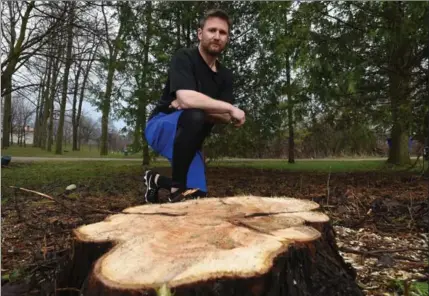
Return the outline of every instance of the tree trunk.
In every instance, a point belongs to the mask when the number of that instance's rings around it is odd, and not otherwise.
[[[408,143],[409,139],[408,133],[404,123],[400,121],[397,116],[394,115],[395,119],[393,119],[393,125],[391,135],[391,146],[389,152],[388,163],[401,166],[410,164],[411,161],[409,153]]]
[[[67,30],[67,53],[65,66],[63,80],[63,85],[61,102],[60,107],[60,115],[57,132],[56,139],[56,145],[55,154],[62,154],[62,147],[64,128],[65,112],[67,100],[68,86],[68,80],[70,69],[72,62],[73,31],[74,11],[75,2],[71,2],[70,5],[71,5],[70,9],[69,22]]]
[[[3,112],[2,139],[2,149],[6,149],[7,148],[11,145],[10,140],[11,127],[12,111],[12,94],[13,93],[9,92],[5,95],[4,100]],[[4,89],[7,91],[12,87],[12,77],[10,76],[9,80],[5,82],[7,84]]]
[[[392,118],[391,145],[389,152],[388,163],[401,166],[410,164],[411,162],[408,145],[409,129],[412,116],[412,111],[409,96],[409,90],[410,84],[409,80],[411,76],[410,69],[406,63],[407,58],[410,54],[410,47],[408,43],[408,38],[407,34],[404,30],[403,9],[401,2],[391,2],[385,6],[385,12],[389,15],[388,20],[394,20],[389,23],[390,32],[390,43],[389,70],[389,94],[391,106]]]
[[[53,116],[55,104],[55,97],[57,90],[58,80],[58,76],[60,71],[61,65],[61,60],[64,53],[63,34],[61,32],[57,40],[57,57],[51,57],[52,61],[49,71],[51,73],[52,71],[52,77],[47,86],[48,87],[45,94],[45,104],[43,114],[43,119],[41,131],[40,147],[49,151],[52,151],[51,142],[53,138]],[[55,58],[55,63],[52,62]],[[53,67],[53,69],[50,68]]]
[[[14,143],[13,142],[13,138],[14,130],[12,125],[11,124],[10,133],[10,145],[11,147]]]
[[[119,44],[123,36],[125,25],[122,19],[119,26],[118,33],[113,43],[109,42],[108,43],[109,52],[108,71],[106,86],[106,90],[102,99],[101,107],[102,115],[102,120],[101,124],[102,134],[101,132],[100,155],[102,156],[108,154],[108,124],[111,105],[111,97],[113,86],[113,79],[114,75],[117,65],[117,60],[120,49]],[[102,5],[103,14],[105,14],[104,9],[104,5]],[[120,6],[121,4],[117,4]]]
[[[359,296],[364,294],[355,282],[356,273],[353,268],[343,260],[336,245],[335,235],[328,216],[317,211],[318,204],[312,201],[289,198],[265,198],[249,196],[221,198],[207,198],[166,205],[145,205],[126,209],[123,213],[111,216],[105,221],[80,227],[74,230],[76,241],[72,261],[68,268],[58,279],[59,287],[73,287],[81,290],[81,295],[154,295],[162,287],[173,289],[176,296],[183,295],[279,295],[284,296],[307,295],[340,295]],[[145,225],[145,227],[133,227],[133,225]]]
[[[149,165],[150,163],[150,159],[148,143],[147,143],[145,135],[145,131],[147,118],[146,113],[146,107],[143,111],[142,116],[142,132],[140,133],[143,139],[142,138],[143,152],[143,165]]]
[[[72,151],[76,151],[78,150],[77,141],[78,136],[77,109],[77,98],[79,90],[79,80],[81,72],[81,66],[82,62],[80,61],[78,65],[78,69],[77,73],[75,77],[75,81],[73,98],[72,117]]]
[[[46,113],[46,115],[49,119],[49,125],[48,123],[48,119],[46,119],[44,128],[45,134],[48,137],[44,136],[43,142],[43,146],[50,152],[52,151],[53,139],[54,120],[55,102],[55,96],[57,92],[58,78],[61,66],[61,60],[63,56],[64,52],[64,46],[63,39],[64,35],[62,30],[58,40],[58,52],[56,60],[54,66],[52,81],[52,83],[50,87],[49,98],[47,105],[49,109]],[[46,133],[46,125],[48,125],[47,131]]]
[[[291,72],[290,59],[289,55],[287,55],[286,60],[286,76],[287,82],[286,80],[287,88],[287,98],[288,124],[289,135],[288,144],[288,163],[295,163],[294,154],[295,147],[294,138],[294,134],[293,113],[293,102],[291,86]]]
[[[17,145],[20,146],[21,146],[21,132],[19,128],[18,127],[17,140]]]
[[[43,94],[43,99],[44,103],[43,110],[42,115],[43,113],[43,118],[41,124],[40,141],[39,146],[46,150],[47,144],[46,142],[48,131],[47,132],[49,115],[51,104],[50,100],[54,98],[55,89],[58,72],[58,70],[54,68],[54,75],[51,88],[51,73],[53,64],[52,62],[54,58],[52,56],[49,61],[48,72],[48,76],[45,90]],[[59,62],[59,56],[58,59],[55,66],[58,66]]]
[[[41,87],[39,88],[38,95],[36,110],[36,115],[34,127],[33,138],[33,147],[40,147],[40,143],[39,141],[41,126],[42,108],[44,104],[44,94],[46,85],[47,73],[44,73],[44,74],[41,81]],[[49,66],[50,60],[49,58],[46,62],[46,65],[49,73]]]
[[[409,101],[408,102],[406,92],[403,90],[407,88],[408,80],[404,77],[394,73],[390,75],[389,83],[392,117],[391,144],[389,151],[388,163],[401,166],[410,164],[411,162],[408,143],[409,143],[409,124],[411,113],[411,107]]]
[[[108,124],[110,109],[110,99],[112,91],[113,85],[113,77],[115,69],[113,63],[115,62],[111,61],[109,67],[107,79],[106,91],[102,103],[102,123],[101,121],[102,129],[101,140],[100,155],[108,155]]]
[[[150,161],[149,156],[149,151],[148,146],[145,135],[145,131],[147,118],[147,111],[146,109],[148,100],[148,96],[146,86],[147,73],[149,72],[149,58],[148,60],[149,52],[149,47],[152,37],[152,2],[148,1],[147,8],[145,11],[146,15],[147,33],[145,37],[144,52],[144,56],[142,73],[140,85],[141,89],[139,101],[138,121],[141,121],[139,125],[142,129],[141,138],[142,136],[143,150],[143,165],[149,165]]]
[[[47,151],[52,152],[53,139],[54,117],[54,99],[52,96],[52,100],[49,103],[51,104],[49,116],[50,116],[49,120],[48,131],[48,136],[46,140],[47,150]]]
[[[93,61],[95,58],[96,53],[98,46],[98,44],[95,48],[92,56],[90,62],[89,62],[84,74],[84,77],[80,93],[79,102],[78,108],[76,116],[76,122],[75,122],[78,135],[77,139],[76,140],[78,139],[79,144],[78,146],[78,150],[80,150],[81,145],[81,140],[79,134],[79,130],[80,122],[82,111],[82,106],[85,93],[86,86],[91,69]],[[73,141],[75,140],[74,138]]]
[[[75,123],[76,119],[74,119],[72,123],[72,151],[77,151],[79,150],[78,145],[78,126],[76,122]]]

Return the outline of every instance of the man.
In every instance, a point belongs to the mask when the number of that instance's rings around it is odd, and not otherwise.
[[[168,159],[172,165],[172,178],[162,176],[152,171],[146,171],[144,178],[146,187],[145,200],[150,203],[158,203],[158,189],[163,188],[170,190],[169,202],[177,202],[185,199],[191,188],[199,192],[199,196],[207,196],[207,190],[205,171],[205,165],[201,150],[204,141],[209,134],[214,124],[234,122],[237,128],[245,123],[245,113],[240,109],[232,105],[234,102],[232,86],[232,72],[221,64],[217,59],[225,48],[229,39],[231,23],[230,19],[224,11],[217,9],[209,11],[201,21],[198,31],[199,46],[195,48],[178,50],[172,58],[166,84],[161,98],[149,119],[145,132],[145,136],[149,145],[160,154]]]

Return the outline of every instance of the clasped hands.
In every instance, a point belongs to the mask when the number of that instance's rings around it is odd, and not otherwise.
[[[232,123],[235,125],[234,126],[238,127],[242,126],[245,122],[245,115],[244,111],[234,106],[232,106],[231,110],[228,112],[223,113],[217,112],[206,112],[208,117],[209,121],[225,123]],[[177,110],[181,110],[180,104],[177,100],[173,100],[170,105],[170,108],[173,108]]]

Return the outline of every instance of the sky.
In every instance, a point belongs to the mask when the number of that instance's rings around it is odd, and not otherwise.
[[[97,111],[97,108],[93,106],[88,102],[84,101],[82,105],[82,110],[83,114],[86,114],[94,119],[98,119],[101,118],[102,114],[100,111]],[[125,121],[121,119],[122,120],[114,120],[112,123],[118,131],[124,127],[126,126],[126,125]]]

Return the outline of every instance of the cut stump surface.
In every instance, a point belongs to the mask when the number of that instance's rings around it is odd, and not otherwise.
[[[333,284],[338,289],[328,288],[324,295],[340,295],[344,292],[353,295],[362,295],[354,280],[353,270],[344,263],[336,248],[334,235],[327,215],[314,211],[320,206],[312,201],[289,198],[269,198],[249,196],[218,198],[208,198],[171,204],[145,205],[125,209],[122,213],[107,217],[105,221],[80,227],[75,230],[77,243],[72,273],[73,285],[82,289],[83,295],[119,295],[140,293],[151,295],[164,284],[175,291],[177,295],[311,295],[324,286]],[[79,269],[77,261],[85,261],[84,267]]]

